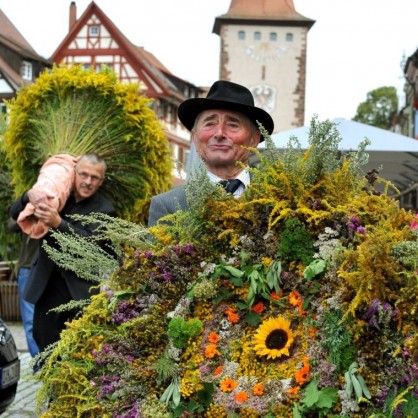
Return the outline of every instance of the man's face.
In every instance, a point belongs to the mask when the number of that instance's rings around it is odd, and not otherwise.
[[[216,173],[220,170],[236,170],[236,162],[240,161],[247,165],[250,153],[251,152],[241,147],[256,147],[260,141],[260,132],[252,128],[251,123],[246,116],[238,112],[226,110],[214,110],[206,110],[199,114],[194,128],[192,132],[192,138],[195,144],[197,152],[205,162],[209,171]]]
[[[87,160],[81,159],[77,164],[75,168],[74,194],[76,201],[80,201],[89,197],[96,193],[102,184],[104,180],[104,168],[103,164],[92,164]]]

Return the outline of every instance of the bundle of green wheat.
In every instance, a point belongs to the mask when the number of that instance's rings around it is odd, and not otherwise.
[[[50,156],[60,153],[66,153],[77,156],[87,152],[96,152],[106,160],[108,168],[106,181],[102,187],[102,191],[114,204],[120,216],[132,220],[144,222],[150,197],[155,194],[165,190],[169,187],[172,164],[166,137],[160,124],[151,108],[149,99],[138,95],[138,84],[123,84],[118,82],[114,74],[107,70],[99,73],[76,66],[71,68],[56,67],[41,74],[36,83],[22,89],[15,98],[8,103],[10,122],[4,135],[4,147],[7,158],[11,164],[13,185],[18,195],[32,186],[38,175],[40,167]]]

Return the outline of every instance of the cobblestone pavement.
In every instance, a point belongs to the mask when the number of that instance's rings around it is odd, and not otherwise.
[[[35,412],[37,391],[40,387],[40,383],[30,379],[31,371],[30,363],[31,357],[27,347],[26,340],[24,334],[23,328],[21,323],[10,323],[6,322],[14,338],[19,354],[21,365],[20,379],[18,383],[16,396],[14,401],[5,412],[1,414],[1,418],[37,418],[38,416]]]

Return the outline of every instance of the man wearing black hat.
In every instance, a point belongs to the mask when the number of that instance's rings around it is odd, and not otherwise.
[[[255,148],[263,138],[258,128],[258,121],[271,134],[274,128],[274,124],[270,115],[262,109],[254,106],[254,100],[252,94],[246,87],[227,81],[217,81],[212,86],[206,98],[194,98],[186,100],[179,106],[178,117],[183,124],[191,133],[193,142],[199,155],[206,165],[209,178],[214,183],[219,182],[225,186],[227,191],[237,197],[242,194],[245,189],[250,183],[250,176],[248,171],[237,162],[241,162],[244,166],[248,165],[250,153],[248,147]],[[184,187],[177,187],[168,192],[152,197],[148,225],[152,226],[162,217],[175,212],[180,209],[184,210],[188,209]]]

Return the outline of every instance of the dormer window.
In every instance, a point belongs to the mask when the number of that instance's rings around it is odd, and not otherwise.
[[[99,26],[93,25],[95,26],[90,26],[89,29],[89,36],[92,37],[98,37],[99,35]]]
[[[24,80],[27,80],[31,81],[32,79],[32,63],[26,61],[22,61],[21,68],[21,75]]]

